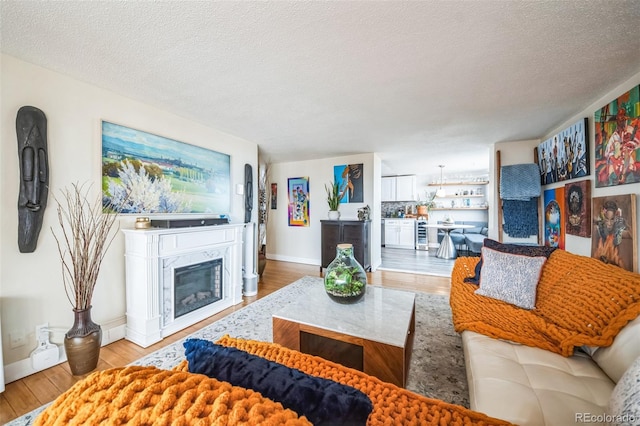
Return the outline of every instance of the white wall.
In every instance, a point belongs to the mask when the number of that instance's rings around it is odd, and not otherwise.
[[[640,183],[621,185],[603,188],[596,188],[594,183],[595,157],[594,152],[595,148],[594,135],[594,112],[640,83],[640,72],[639,72],[627,81],[618,85],[610,91],[597,98],[594,102],[572,117],[568,117],[560,124],[538,140],[534,141],[517,142],[500,144],[495,144],[494,148],[501,151],[501,165],[515,164],[534,161],[533,150],[538,144],[568,127],[584,117],[588,117],[589,131],[590,175],[587,179],[591,181],[591,197],[597,197],[609,195],[636,194],[640,191]],[[591,256],[591,239],[567,234],[565,240],[565,250],[585,256]],[[561,182],[544,186],[543,190],[561,187],[570,182],[584,180],[580,178],[574,180]],[[497,209],[492,208],[491,218],[497,223]],[[640,228],[635,230],[638,244],[640,245]],[[637,197],[636,211],[640,213],[640,197]],[[495,176],[491,176],[491,181],[497,185]],[[490,230],[498,228],[490,224]],[[496,173],[493,169],[495,163],[492,163],[492,173]],[[491,237],[497,239],[497,230],[495,235]],[[492,185],[494,189],[498,186]],[[503,238],[505,242],[510,241]],[[523,241],[521,238],[516,241]],[[592,211],[592,215],[597,213]]]
[[[363,163],[364,174],[363,183],[364,203],[346,203],[340,204],[341,219],[357,220],[357,210],[367,205],[371,207],[372,233],[372,267],[377,267],[381,261],[380,212],[380,190],[379,185],[381,169],[380,158],[374,154],[357,155],[287,163],[275,163],[271,165],[271,182],[278,184],[277,210],[269,210],[267,245],[267,258],[278,260],[316,265],[321,265],[321,235],[320,220],[327,219],[328,209],[326,198],[325,184],[329,184],[333,179],[334,165]],[[309,177],[310,227],[288,226],[288,207],[287,178]]]
[[[35,326],[47,322],[59,331],[51,335],[53,342],[61,344],[64,332],[72,326],[73,315],[62,284],[60,261],[50,227],[58,227],[55,201],[52,196],[58,194],[61,188],[75,182],[92,182],[95,196],[99,196],[101,177],[101,143],[100,123],[103,119],[231,155],[232,210],[231,221],[240,224],[244,219],[244,197],[235,194],[235,185],[244,183],[244,165],[249,162],[257,171],[257,145],[125,97],[25,62],[3,54],[1,66],[1,129],[0,166],[2,175],[0,219],[0,281],[2,344],[5,365],[11,367],[25,360],[35,347]],[[32,105],[44,111],[48,120],[48,146],[50,169],[50,195],[36,250],[32,253],[20,253],[17,244],[19,174],[15,122],[18,109],[26,105]],[[95,291],[92,311],[93,319],[103,327],[103,342],[120,338],[109,331],[121,329],[125,321],[124,240],[120,232],[105,258]],[[10,348],[9,334],[21,331],[27,335],[27,344],[15,349]],[[120,228],[132,228],[135,217],[123,217],[120,221]],[[253,218],[257,217],[254,201]],[[5,368],[7,379],[12,379]]]

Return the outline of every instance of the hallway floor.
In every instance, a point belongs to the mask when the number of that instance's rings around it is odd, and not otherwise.
[[[382,263],[378,270],[385,270],[401,272],[408,272],[418,274],[440,276],[450,277],[455,260],[441,259],[436,257],[436,253],[437,249],[423,250],[418,250],[391,248],[382,247],[381,250]],[[459,255],[464,255],[464,252],[459,252]]]

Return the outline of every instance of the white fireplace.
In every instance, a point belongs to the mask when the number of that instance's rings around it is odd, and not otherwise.
[[[242,301],[243,224],[176,228],[128,229],[123,231],[125,235],[126,293],[126,339],[146,348],[172,334]]]

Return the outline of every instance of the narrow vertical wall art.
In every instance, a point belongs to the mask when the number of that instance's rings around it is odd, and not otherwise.
[[[307,227],[310,225],[309,198],[309,178],[307,177],[288,178],[288,216],[289,226],[302,226]]]
[[[19,109],[16,119],[16,126],[20,179],[20,183],[18,203],[18,244],[20,253],[30,253],[35,251],[40,231],[42,226],[44,213],[47,204],[49,180],[47,141],[47,120],[44,112],[34,106],[24,106]]]
[[[272,211],[277,209],[277,183],[271,183],[271,201],[270,203]]]
[[[251,164],[245,164],[245,181],[244,185],[245,187],[244,191],[245,201],[245,217],[244,222],[248,224],[251,220],[251,216],[253,207],[253,172]]]
[[[564,194],[564,187],[547,190],[544,191],[544,230],[545,246],[565,249],[565,232],[564,213],[565,209]]]

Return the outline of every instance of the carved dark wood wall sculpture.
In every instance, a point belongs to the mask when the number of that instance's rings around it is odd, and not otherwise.
[[[251,220],[251,216],[253,205],[253,177],[252,166],[249,164],[245,164],[245,188],[244,192],[245,198],[245,223],[249,223]]]
[[[47,203],[49,178],[47,144],[47,120],[45,114],[38,108],[31,106],[23,106],[17,111],[16,126],[20,175],[20,189],[18,203],[18,245],[21,253],[30,253],[35,251],[38,238],[42,225],[44,213]]]

